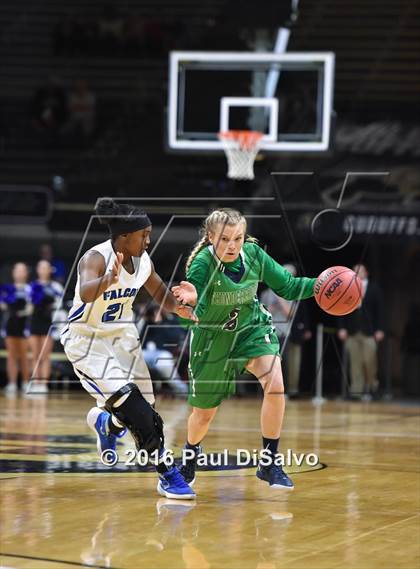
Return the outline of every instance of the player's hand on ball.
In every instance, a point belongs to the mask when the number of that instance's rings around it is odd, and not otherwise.
[[[124,258],[123,253],[117,252],[116,254],[116,258],[114,262],[111,270],[109,274],[109,279],[111,284],[114,284],[118,282],[121,270],[123,259]]]
[[[191,320],[195,322],[199,322],[197,317],[194,313],[193,309],[191,306],[187,306],[180,304],[182,305],[177,306],[175,310],[175,313],[182,318]]]
[[[179,285],[172,287],[171,291],[179,302],[183,304],[188,304],[194,307],[197,303],[197,292],[194,285],[186,281],[181,281]]]

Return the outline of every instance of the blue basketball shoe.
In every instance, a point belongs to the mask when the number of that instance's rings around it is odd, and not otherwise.
[[[90,410],[87,416],[87,420],[88,426],[97,434],[97,449],[103,463],[111,466],[117,462],[118,458],[116,452],[117,439],[123,437],[126,433],[128,429],[123,429],[118,435],[114,434],[109,431],[109,422],[111,419],[111,415],[107,411],[103,411],[97,407]]]
[[[196,496],[194,492],[187,483],[176,466],[174,466],[164,474],[159,474],[159,481],[157,487],[157,491],[163,496],[167,498],[184,500],[187,499],[194,499]]]
[[[256,474],[257,477],[261,480],[268,482],[270,488],[279,489],[292,490],[294,489],[294,485],[292,481],[283,470],[281,466],[276,465],[273,463],[272,465],[266,466],[259,465]]]

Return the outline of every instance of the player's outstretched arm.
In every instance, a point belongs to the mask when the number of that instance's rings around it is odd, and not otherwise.
[[[144,286],[147,291],[158,304],[170,312],[172,312],[183,318],[197,321],[197,317],[195,315],[191,306],[186,306],[178,303],[177,299],[168,288],[154,269],[152,264],[152,272],[149,278],[145,283]]]
[[[123,253],[116,253],[116,257],[113,266],[109,272],[105,274],[106,267],[104,257],[99,253],[95,251],[88,251],[82,258],[79,265],[80,285],[80,296],[82,301],[88,303],[94,302],[107,288],[118,281],[123,260]]]
[[[278,263],[263,250],[259,249],[261,268],[261,280],[275,292],[279,296],[287,300],[297,300],[309,298],[314,295],[314,289],[316,278],[300,277],[293,277],[291,273],[286,270],[283,266]]]

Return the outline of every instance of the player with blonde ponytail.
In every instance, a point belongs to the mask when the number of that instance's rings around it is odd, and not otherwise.
[[[207,234],[205,234],[197,243],[191,252],[187,260],[185,268],[186,272],[188,272],[189,268],[191,265],[194,259],[197,255],[205,246],[209,244],[209,242]]]
[[[189,402],[193,408],[188,421],[188,432],[186,446],[194,456],[184,464],[181,470],[186,482],[194,483],[197,457],[201,450],[200,444],[207,432],[221,402],[235,392],[235,377],[245,370],[257,377],[264,391],[261,413],[263,448],[272,460],[269,466],[258,465],[257,477],[269,483],[271,488],[293,489],[293,483],[274,459],[277,453],[285,406],[284,389],[279,350],[279,342],[272,323],[272,316],[259,301],[256,294],[259,282],[263,282],[277,294],[288,300],[306,299],[313,296],[315,278],[295,278],[258,246],[255,239],[246,235],[247,225],[245,217],[238,211],[226,208],[213,211],[205,220],[201,230],[201,238],[190,253],[186,265],[186,280],[171,289],[179,301],[194,306],[199,323],[191,329],[190,362],[189,367],[190,383]]]
[[[223,208],[225,209],[214,210],[206,219],[200,232],[203,235],[194,247],[189,256],[186,263],[186,271],[187,273],[193,261],[197,255],[204,247],[209,245],[211,242],[209,235],[215,232],[215,230],[219,224],[233,226],[231,225],[243,224],[246,230],[246,218],[236,210],[228,208]],[[248,235],[244,241],[251,242],[256,242],[256,239]]]

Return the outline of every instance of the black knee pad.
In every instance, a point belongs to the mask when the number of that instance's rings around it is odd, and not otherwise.
[[[163,421],[160,416],[146,400],[141,393],[137,385],[133,383],[128,383],[116,392],[106,401],[105,406],[106,410],[115,416],[117,420],[125,426],[131,432],[138,450],[143,449],[150,453],[164,446]],[[115,404],[119,399],[128,393],[130,394],[123,403],[115,408]]]

